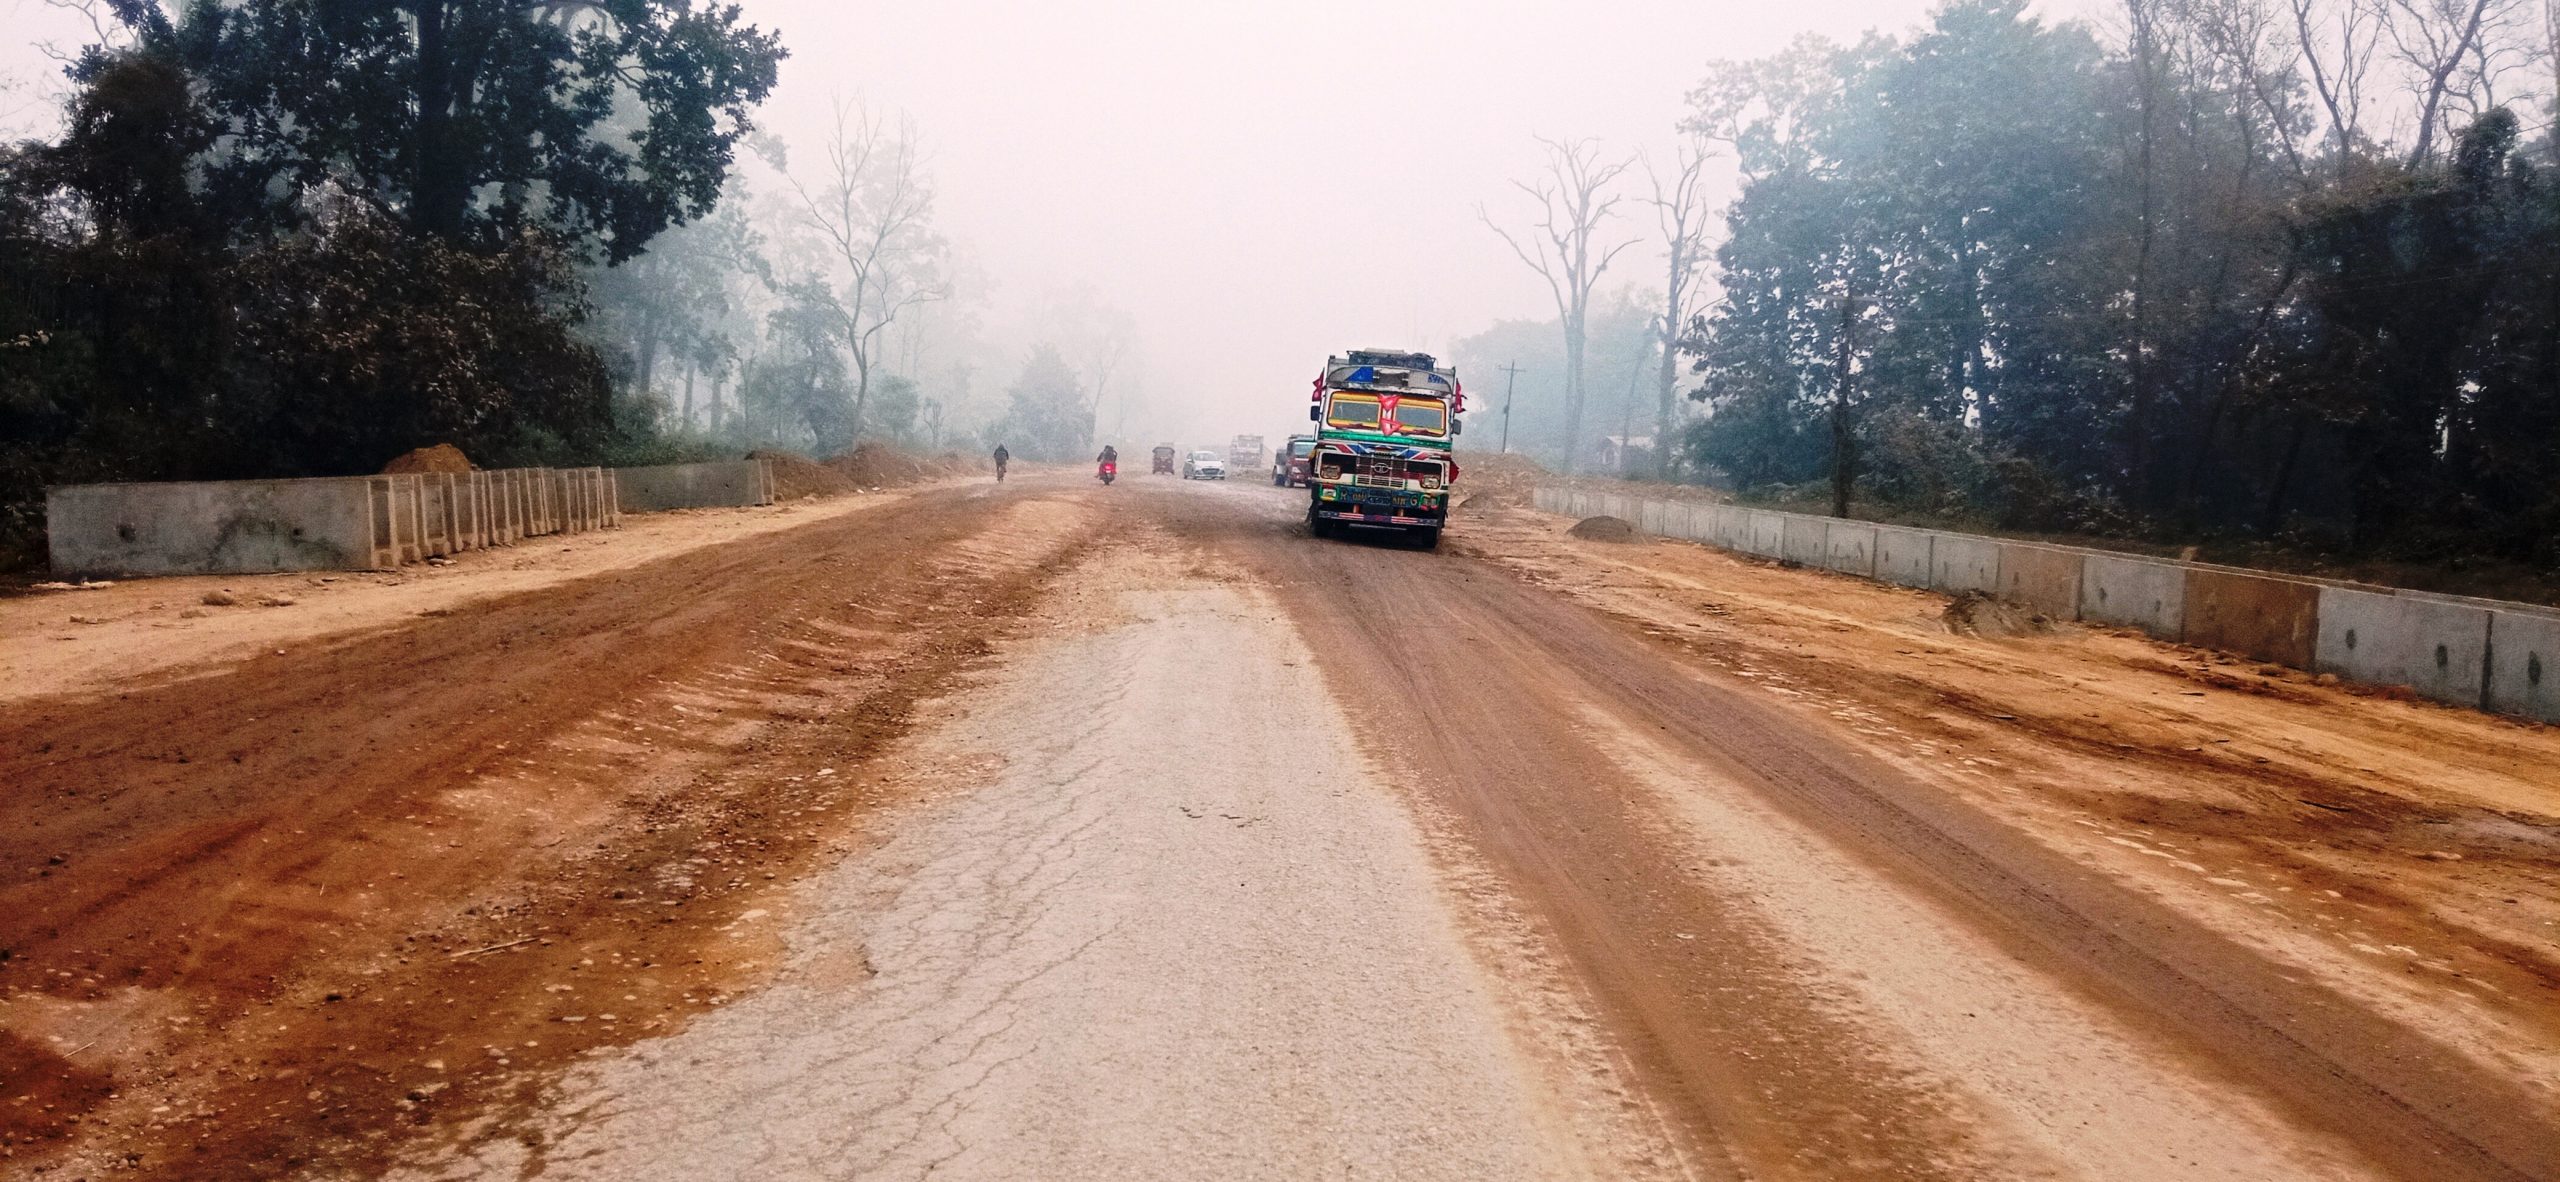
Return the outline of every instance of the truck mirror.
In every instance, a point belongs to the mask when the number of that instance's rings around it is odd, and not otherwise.
[[[1463,420],[1453,418],[1451,425],[1451,435],[1463,435]]]
[[[1321,406],[1311,406],[1308,415],[1310,421],[1321,421]]]

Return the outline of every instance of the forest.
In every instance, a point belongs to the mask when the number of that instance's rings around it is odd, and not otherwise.
[[[830,136],[790,146],[755,121],[787,53],[779,34],[750,23],[737,5],[687,0],[409,0],[383,4],[110,0],[91,4],[95,41],[65,54],[59,132],[0,146],[0,569],[38,559],[46,484],[367,474],[412,448],[451,443],[481,465],[656,462],[773,446],[829,455],[870,436],[937,448],[986,430],[1032,458],[1079,455],[1129,336],[1126,318],[1093,299],[1043,325],[1058,343],[1033,349],[1018,381],[976,396],[965,433],[951,407],[971,398],[976,327],[963,296],[978,276],[938,230],[921,133],[908,118],[837,99]]]
[[[2560,563],[2560,138],[2555,139],[2552,8],[2493,0],[2128,0],[2113,36],[2032,19],[2015,0],[1947,4],[1923,30],[1844,46],[1805,42],[1778,57],[1720,67],[1693,96],[1689,130],[1728,151],[1742,181],[1714,249],[1720,296],[1682,335],[1704,419],[1688,431],[1688,460],[1749,491],[1811,486],[1825,497],[1977,515],[2011,527],[2167,537],[2236,532],[2413,559],[2484,555]]]

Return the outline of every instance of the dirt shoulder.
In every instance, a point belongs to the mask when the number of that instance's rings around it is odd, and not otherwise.
[[[911,490],[801,500],[757,509],[692,510],[628,516],[618,529],[532,539],[387,572],[338,572],[195,576],[127,580],[83,590],[30,590],[0,598],[0,702],[142,684],[167,675],[199,676],[258,653],[450,613],[482,600],[650,564],[686,552],[876,510],[925,491]]]
[[[851,772],[910,726],[913,705],[977,662],[1095,533],[1091,514],[1029,486],[993,487],[771,515],[742,537],[734,518],[670,522],[657,558],[598,554],[586,574],[502,565],[488,580],[421,578],[381,595],[432,590],[469,609],[423,616],[414,597],[351,624],[214,668],[136,659],[151,675],[104,693],[22,697],[0,709],[0,1080],[0,1174],[50,1165],[73,1177],[113,1170],[160,1178],[268,1177],[327,1162],[361,1176],[408,1136],[505,1111],[579,1052],[668,1032],[764,979],[775,958],[753,915],[768,892],[855,841],[877,798]]]
[[[1682,661],[1745,681],[1867,751],[2138,890],[2560,1102],[2560,730],[2320,683],[2305,675],[2120,632],[2065,625],[2050,634],[2003,638],[1950,631],[1945,598],[1670,542],[1586,543],[1565,536],[1570,518],[1500,509],[1451,536],[1466,551],[1612,614]]]

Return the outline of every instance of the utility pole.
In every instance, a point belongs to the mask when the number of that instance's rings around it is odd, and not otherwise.
[[[1506,397],[1502,412],[1503,420],[1500,454],[1508,454],[1508,438],[1514,389],[1516,385],[1516,376],[1521,370],[1515,363],[1508,362],[1503,366],[1498,368],[1507,375],[1506,386]]]
[[[1833,450],[1833,517],[1847,519],[1854,472],[1848,410],[1852,387],[1853,339],[1857,304],[1853,284],[1847,287],[1842,300],[1837,391],[1830,415]]]

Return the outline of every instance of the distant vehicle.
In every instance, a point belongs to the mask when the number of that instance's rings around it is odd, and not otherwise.
[[[1232,438],[1226,459],[1226,466],[1239,470],[1252,470],[1262,465],[1264,454],[1263,436],[1238,434]]]
[[[1191,453],[1185,462],[1182,473],[1184,479],[1223,480],[1226,474],[1226,465],[1216,451],[1199,450]]]
[[[1159,445],[1152,449],[1152,474],[1172,474],[1176,472],[1177,449],[1171,445]]]
[[[1447,520],[1451,486],[1459,475],[1451,451],[1465,403],[1454,368],[1441,366],[1428,354],[1356,349],[1345,356],[1329,358],[1316,383],[1308,416],[1318,427],[1310,477],[1309,530],[1315,537],[1333,537],[1353,527],[1402,530],[1427,547],[1436,545]]]
[[[1308,485],[1311,459],[1317,439],[1315,435],[1293,435],[1275,452],[1271,472],[1273,485],[1281,487],[1303,487]]]

